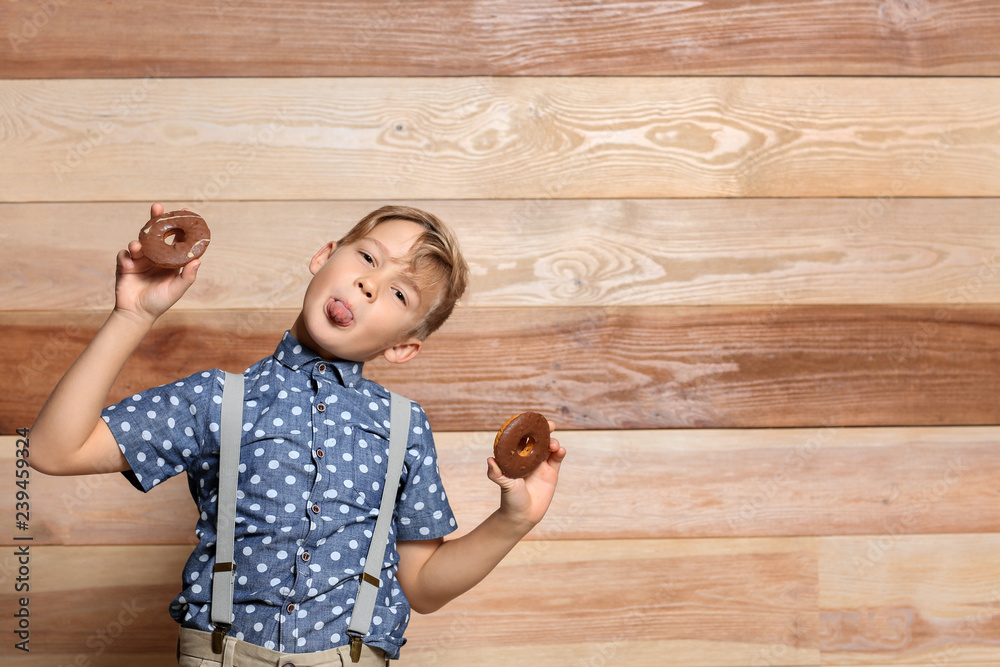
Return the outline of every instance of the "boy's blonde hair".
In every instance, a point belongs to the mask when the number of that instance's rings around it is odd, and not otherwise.
[[[444,223],[432,214],[413,207],[388,205],[382,207],[365,216],[342,238],[337,242],[338,247],[359,241],[365,237],[379,224],[392,220],[404,220],[413,222],[423,227],[424,231],[414,244],[408,259],[412,277],[422,291],[432,288],[438,291],[437,300],[423,319],[408,335],[424,340],[447,320],[467,286],[469,270],[459,248],[456,238]]]

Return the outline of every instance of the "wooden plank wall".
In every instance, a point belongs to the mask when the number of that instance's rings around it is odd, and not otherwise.
[[[990,665],[1000,664],[1000,405],[1000,207],[1000,14],[990,0],[811,0],[656,2],[647,0],[217,1],[83,2],[0,1],[0,314],[4,343],[0,405],[2,662],[6,665],[170,665],[175,633],[166,611],[192,540],[190,503],[181,479],[142,497],[116,475],[73,478],[30,477],[30,528],[16,529],[17,428],[29,427],[44,398],[112,305],[114,254],[135,235],[152,201],[193,207],[212,224],[213,242],[195,288],[161,322],[114,388],[112,399],[207,366],[239,370],[269,351],[292,319],[309,276],[304,259],[370,209],[384,202],[412,203],[436,212],[455,225],[474,272],[471,293],[417,361],[397,369],[371,364],[371,376],[424,403],[437,432],[443,471],[464,532],[490,512],[497,499],[483,472],[494,429],[516,410],[541,409],[559,423],[569,454],[551,514],[482,585],[438,613],[413,619],[401,665],[739,666]],[[30,626],[30,654],[14,648],[20,623]],[[30,622],[17,616],[27,596]]]

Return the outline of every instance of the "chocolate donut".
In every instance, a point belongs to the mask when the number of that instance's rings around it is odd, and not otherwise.
[[[153,264],[165,268],[179,268],[202,255],[210,242],[210,230],[202,217],[189,211],[182,210],[162,214],[154,217],[146,223],[140,231],[138,238],[142,245],[142,252]]]
[[[535,412],[525,412],[512,417],[503,425],[497,434],[494,444],[494,456],[502,472],[509,478],[519,478],[527,476],[549,456],[550,432],[548,422],[542,414]]]

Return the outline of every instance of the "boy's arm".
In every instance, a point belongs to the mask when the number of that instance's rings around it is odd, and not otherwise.
[[[560,465],[566,453],[557,440],[551,439],[549,459],[524,479],[510,479],[503,475],[492,456],[489,461],[488,477],[501,487],[501,506],[471,532],[454,540],[430,540],[400,541],[397,545],[399,560],[397,578],[413,609],[419,613],[431,613],[473,587],[489,574],[503,558],[544,516],[554,494]]]
[[[59,475],[84,474],[125,470],[129,467],[112,434],[100,414],[112,385],[128,358],[148,331],[147,327],[113,311],[92,341],[59,382],[45,403],[31,429],[31,454],[29,461],[34,468],[46,474]]]
[[[129,466],[111,432],[100,415],[112,387],[126,361],[137,348],[158,317],[177,301],[194,281],[200,261],[196,260],[179,272],[153,266],[143,255],[138,241],[133,241],[117,258],[115,308],[89,345],[61,379],[42,408],[31,429],[31,466],[42,472],[55,475],[100,473],[127,470]],[[154,216],[162,212],[162,205],[154,204],[151,211]]]

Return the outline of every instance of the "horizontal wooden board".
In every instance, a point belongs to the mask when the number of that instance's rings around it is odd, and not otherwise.
[[[4,586],[0,599],[0,608],[6,616],[13,616],[19,607],[19,596],[27,597],[30,617],[30,656],[24,656],[9,640],[0,645],[0,658],[6,666],[11,656],[20,656],[25,665],[56,666],[55,656],[71,655],[68,665],[102,665],[129,655],[171,657],[176,661],[177,626],[168,614],[168,604],[178,594],[179,578],[191,547],[183,546],[44,547],[29,544],[29,589],[16,596],[11,586]],[[8,549],[0,561],[8,577],[20,567],[12,549]],[[135,664],[147,664],[141,657]]]
[[[35,545],[58,544],[79,545],[196,544],[194,529],[198,514],[188,489],[186,475],[177,476],[148,495],[139,492],[118,473],[66,477],[46,475],[31,469],[28,474],[27,531],[15,530],[0,540],[2,544],[15,545],[28,534]],[[1,515],[6,525],[16,527],[23,518],[15,507],[16,488],[12,484],[9,492],[0,495],[9,498]],[[4,436],[0,442],[9,447],[0,458],[0,467],[14,480],[16,464],[14,438]]]
[[[941,537],[905,537],[890,532],[866,539],[832,538],[822,540],[819,546],[820,596],[820,646],[825,658],[836,664],[908,664],[914,662],[948,664],[970,662],[1000,662],[1000,571],[996,556],[999,543],[996,535],[961,535]]]
[[[147,68],[156,68],[166,76],[229,76],[570,75],[811,74],[815,75],[930,74],[993,75],[1000,73],[1000,29],[990,0],[942,0],[922,2],[852,0],[843,2],[799,0],[763,4],[732,0],[708,2],[673,2],[621,0],[601,2],[534,0],[438,0],[418,6],[396,0],[279,3],[253,0],[144,2],[140,8],[123,0],[99,4],[62,2],[0,3],[0,25],[7,26],[7,38],[0,43],[0,77],[124,77],[144,75]]]
[[[492,659],[474,664],[510,664],[508,650],[520,653],[530,649],[558,655],[560,646],[581,658],[605,649],[609,640],[647,659],[664,650],[677,657],[660,665],[700,665],[743,664],[757,651],[784,640],[794,627],[797,647],[790,653],[815,664],[817,656],[817,579],[815,546],[812,540],[722,540],[679,542],[631,541],[561,542],[519,546],[482,584],[434,615],[413,618],[401,664],[459,664],[454,653],[492,648]],[[123,612],[123,604],[132,611],[130,623],[117,640],[105,646],[107,654],[171,651],[177,636],[166,609],[187,553],[183,547],[38,547],[32,551],[32,582],[37,582],[31,593],[33,651],[38,655],[89,652],[90,643]],[[0,609],[11,609],[11,595],[0,590]],[[8,642],[0,650],[12,653]]]
[[[607,653],[614,653],[614,664],[671,665],[746,665],[772,645],[784,644],[787,651],[778,665],[817,664],[819,653],[815,637],[817,616],[814,612],[817,576],[814,541],[804,540],[728,540],[675,542],[656,540],[533,543],[521,546],[472,592],[456,600],[433,616],[414,618],[409,633],[416,665],[461,664],[462,656],[475,662],[502,648],[502,663],[550,664],[546,657],[574,665],[607,660]],[[435,641],[443,628],[458,628],[465,623],[469,629],[448,642]]]
[[[472,282],[463,303],[468,306],[614,306],[766,304],[781,307],[804,304],[1000,303],[1000,199],[893,199],[474,200],[409,202],[437,214],[453,226],[472,270]],[[207,202],[195,210],[208,219],[214,237],[195,285],[177,305],[177,309],[296,308],[310,277],[306,263],[321,245],[342,235],[356,221],[384,201]],[[148,215],[148,205],[138,203],[0,204],[0,266],[0,310],[107,310],[113,305],[114,254],[134,238]],[[169,211],[190,203],[166,202]]]
[[[155,73],[138,80],[0,80],[0,174],[0,201],[151,201],[159,198],[192,202],[250,199],[496,199],[722,197],[802,197],[999,196],[1000,184],[1000,88],[989,78],[636,77],[488,78],[167,79]]]
[[[1000,661],[997,638],[1000,615],[995,583],[1000,577],[996,557],[1000,534],[930,536],[857,536],[828,538],[522,542],[484,582],[437,613],[412,619],[400,665],[530,664],[576,665],[616,661],[648,666],[733,667],[749,665],[992,665]],[[37,547],[32,550],[32,664],[51,665],[45,658],[79,653],[92,658],[102,645],[108,661],[126,655],[171,652],[176,632],[167,616],[166,601],[174,594],[187,547]],[[102,642],[100,633],[116,632],[119,618],[127,620],[115,642]],[[0,593],[0,610],[12,610],[12,593]],[[15,651],[7,642],[0,650],[5,660]]]
[[[461,309],[428,342],[418,357],[405,365],[371,362],[365,369],[371,378],[423,404],[437,430],[491,430],[526,407],[547,413],[565,429],[712,428],[1000,424],[1000,351],[997,346],[1000,311],[994,307],[953,304],[925,307],[839,307],[833,306]],[[272,353],[283,331],[293,323],[294,310],[167,312],[129,362],[112,391],[112,400],[212,367],[237,371]],[[105,319],[102,312],[0,312],[7,348],[0,369],[8,380],[0,390],[0,434],[30,425],[49,392]]]
[[[748,537],[999,532],[1000,427],[830,428],[812,429],[625,431],[563,431],[556,434],[568,451],[555,500],[544,521],[528,536],[529,540]],[[138,492],[118,474],[75,477],[55,477],[29,472],[31,505],[30,534],[36,544],[194,544],[195,509],[183,474],[146,495]],[[467,533],[496,509],[499,491],[485,476],[485,460],[492,453],[493,432],[443,432],[435,436],[445,486],[458,521],[458,535]],[[0,438],[0,478],[15,479],[15,437]],[[4,525],[15,526],[13,484],[3,511]],[[13,543],[12,535],[0,536],[0,545]]]

